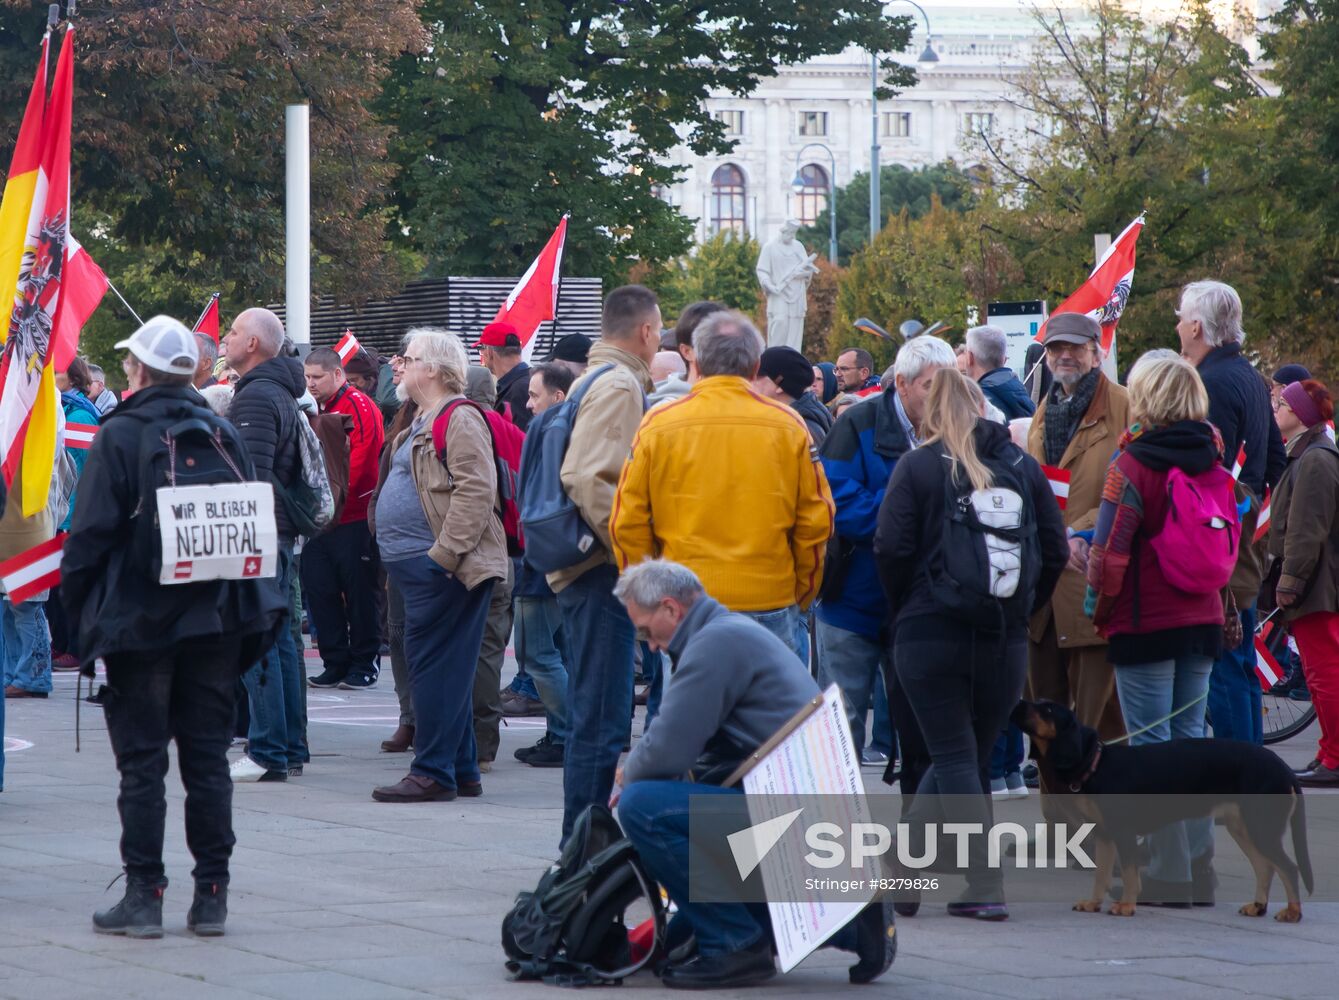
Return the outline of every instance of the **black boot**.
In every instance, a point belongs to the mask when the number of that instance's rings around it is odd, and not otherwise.
[[[93,917],[95,933],[122,935],[139,939],[155,939],[163,937],[162,920],[162,907],[164,891],[168,883],[165,878],[156,882],[128,876],[126,891],[122,900],[109,909],[96,912]]]
[[[187,929],[200,937],[223,936],[227,912],[227,882],[196,882],[193,902],[187,917]]]

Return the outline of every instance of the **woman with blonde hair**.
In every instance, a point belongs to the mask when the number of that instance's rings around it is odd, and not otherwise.
[[[1109,640],[1108,655],[1114,667],[1121,709],[1135,745],[1203,736],[1211,668],[1224,643],[1224,596],[1216,584],[1189,590],[1170,549],[1172,534],[1164,531],[1182,509],[1174,503],[1175,481],[1191,481],[1204,495],[1218,498],[1226,511],[1236,515],[1231,476],[1222,469],[1222,439],[1208,420],[1208,395],[1195,368],[1173,352],[1161,349],[1142,356],[1131,371],[1128,384],[1132,425],[1122,436],[1106,478],[1088,563],[1089,603],[1095,627]],[[1208,820],[1174,824],[1150,836],[1152,858],[1141,884],[1140,904],[1179,906],[1212,902],[1211,829]],[[1235,547],[1223,561],[1235,564]]]
[[[934,373],[921,426],[923,444],[899,460],[881,504],[874,549],[893,624],[893,667],[922,729],[932,762],[922,778],[907,818],[915,842],[922,823],[949,821],[990,824],[992,807],[988,790],[991,751],[1024,689],[1028,616],[1048,601],[1069,554],[1060,510],[1039,465],[1011,441],[1008,427],[982,417],[982,396],[958,370],[946,367]],[[979,551],[974,549],[989,579],[993,613],[985,619],[968,619],[945,597],[945,575],[963,541],[946,527],[949,500],[959,509],[994,508],[996,501],[1013,513],[1014,524],[995,524],[1000,533],[975,528]],[[949,905],[950,914],[989,920],[1007,919],[1001,872],[986,866],[984,838],[973,838],[965,896]],[[999,543],[1012,555],[1015,587],[999,587]]]

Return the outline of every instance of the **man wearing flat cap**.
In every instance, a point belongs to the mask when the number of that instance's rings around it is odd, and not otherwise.
[[[480,363],[492,373],[497,383],[497,397],[495,409],[507,416],[524,432],[533,416],[527,407],[529,390],[530,366],[522,359],[522,343],[517,328],[507,321],[496,321],[485,326],[475,346],[479,351]]]
[[[1028,437],[1028,450],[1053,480],[1068,474],[1068,497],[1062,512],[1072,555],[1049,605],[1035,614],[1030,626],[1029,697],[1048,699],[1072,706],[1081,724],[1095,728],[1105,740],[1123,735],[1124,726],[1115,694],[1114,672],[1107,658],[1106,641],[1098,635],[1084,609],[1088,552],[1108,466],[1130,418],[1126,390],[1107,379],[1101,370],[1100,324],[1086,314],[1060,313],[1047,320],[1043,340],[1046,362],[1054,380],[1033,420]]]

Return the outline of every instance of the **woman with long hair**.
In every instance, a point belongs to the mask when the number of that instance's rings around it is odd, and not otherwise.
[[[1286,386],[1275,404],[1276,421],[1285,439],[1288,463],[1275,490],[1267,549],[1271,558],[1281,563],[1275,598],[1298,646],[1321,730],[1317,755],[1297,779],[1305,786],[1339,787],[1339,515],[1339,450],[1325,432],[1335,409],[1327,386],[1311,378]]]
[[[1123,434],[1107,474],[1088,563],[1089,600],[1096,629],[1109,640],[1108,656],[1113,665],[1120,704],[1133,745],[1204,736],[1206,703],[1212,666],[1222,647],[1225,597],[1218,588],[1192,593],[1169,580],[1177,575],[1159,558],[1171,509],[1169,481],[1174,469],[1194,479],[1221,467],[1222,440],[1208,420],[1208,395],[1195,368],[1171,350],[1147,353],[1134,364],[1128,384],[1132,426]],[[1140,904],[1188,907],[1193,901],[1212,902],[1211,824],[1206,820],[1174,824],[1150,835],[1151,860],[1141,880]],[[1235,505],[1229,476],[1221,474],[1219,486],[1227,485],[1226,502]],[[1210,489],[1212,478],[1197,489]]]
[[[983,397],[957,369],[943,368],[934,374],[921,427],[924,442],[898,461],[881,506],[874,548],[893,626],[893,666],[924,735],[931,759],[906,818],[916,842],[922,822],[990,823],[989,768],[992,747],[1025,689],[1028,615],[1048,600],[1069,555],[1062,520],[1050,486],[1037,463],[1011,441],[1007,427],[984,419]],[[1023,582],[1013,595],[999,601],[997,625],[974,625],[942,601],[938,575],[945,562],[945,510],[948,490],[964,504],[984,490],[1018,505],[1020,523],[1035,523],[1037,548],[1022,545],[1019,556],[1036,560],[1040,565],[1022,567],[1021,580],[1036,580],[1029,594]],[[984,837],[972,839],[966,894],[948,906],[950,914],[990,920],[1007,919],[1001,871],[986,868]]]

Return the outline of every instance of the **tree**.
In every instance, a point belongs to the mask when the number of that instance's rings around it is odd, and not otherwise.
[[[771,4],[756,0],[537,0],[523,4],[480,4],[470,0],[425,0],[422,13],[432,41],[424,52],[399,58],[380,106],[399,132],[391,151],[402,172],[395,223],[427,258],[429,272],[520,274],[563,212],[571,212],[565,270],[621,281],[634,261],[656,264],[679,258],[690,246],[692,224],[657,195],[679,172],[666,163],[666,153],[683,142],[698,156],[727,153],[733,145],[704,103],[715,92],[746,94],[781,66],[855,45],[888,53],[904,49],[910,34],[908,19],[884,17],[880,0]],[[886,61],[888,85],[904,87],[915,79],[911,71]]]
[[[907,209],[912,218],[919,218],[930,210],[932,196],[937,196],[944,207],[964,211],[975,202],[971,179],[949,162],[917,170],[898,165],[882,165],[879,176],[881,215],[885,221]],[[849,263],[851,255],[869,243],[869,172],[856,172],[847,186],[836,189],[838,257],[841,264]],[[826,256],[830,240],[829,212],[825,207],[819,214],[814,224],[801,230],[799,237],[804,244]]]
[[[677,261],[668,269],[657,284],[665,317],[675,317],[687,305],[700,300],[718,301],[731,308],[751,313],[756,312],[759,303],[760,287],[756,275],[756,266],[760,251],[760,244],[749,236],[741,238],[725,230],[697,247],[696,252]]]
[[[426,38],[413,3],[369,5],[357,0],[232,0],[224,5],[154,0],[86,0],[78,6],[72,224],[77,235],[141,313],[170,312],[192,321],[211,290],[222,290],[227,310],[283,298],[284,106],[302,100],[311,104],[313,291],[355,301],[395,291],[402,283],[406,261],[385,242],[386,204],[395,167],[385,157],[390,130],[375,120],[371,108],[392,60],[403,51],[419,49]],[[4,0],[0,7],[0,114],[13,135],[27,95],[47,5],[30,0]],[[125,314],[110,298],[91,323],[87,343],[109,343],[125,331]]]

